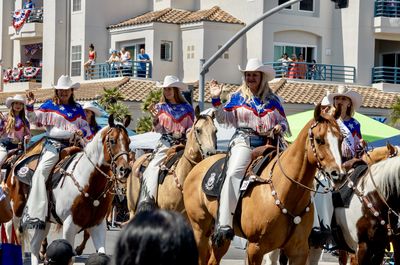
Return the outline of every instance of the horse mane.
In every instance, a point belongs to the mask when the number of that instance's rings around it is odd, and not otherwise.
[[[384,197],[387,198],[391,195],[396,195],[400,198],[400,157],[392,157],[394,158],[389,158],[372,165],[370,169],[370,173],[372,176],[377,187]],[[368,179],[367,182],[369,185],[373,185],[370,179]],[[365,177],[369,178],[372,177],[368,175]]]

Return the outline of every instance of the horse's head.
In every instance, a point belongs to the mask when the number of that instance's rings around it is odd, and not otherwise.
[[[342,168],[341,149],[342,137],[339,126],[336,121],[337,116],[340,112],[340,108],[336,110],[334,116],[321,113],[321,105],[319,104],[315,109],[314,114],[314,118],[309,129],[309,142],[310,148],[307,148],[309,161],[316,164],[319,169],[326,173],[326,174],[331,180],[335,182],[339,181],[346,176],[344,169]]]
[[[127,178],[131,171],[129,149],[130,140],[126,128],[130,122],[130,116],[127,116],[124,120],[123,124],[115,123],[113,115],[110,115],[108,121],[109,126],[104,130],[102,132],[102,139],[104,156],[105,162],[110,164],[113,174],[116,179],[121,182],[125,182]]]
[[[195,111],[196,115],[196,119],[190,132],[188,136],[194,138],[196,147],[192,147],[199,149],[194,151],[200,152],[203,157],[211,156],[216,153],[217,139],[216,135],[217,129],[213,121],[214,117],[214,114],[208,115],[200,114],[199,108],[197,106]]]
[[[399,151],[399,147],[391,145],[388,141],[386,146],[382,147],[375,148],[367,152],[363,155],[362,159],[370,165],[374,164],[388,158],[394,157],[400,155]]]

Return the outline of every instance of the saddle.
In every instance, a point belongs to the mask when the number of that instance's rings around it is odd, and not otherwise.
[[[256,148],[252,150],[252,154],[251,156],[252,160],[247,170],[244,178],[241,185],[241,197],[243,197],[247,190],[251,187],[253,183],[260,181],[259,177],[264,169],[273,159],[276,155],[276,147],[271,145],[264,145]],[[213,197],[219,197],[220,192],[226,176],[228,157],[226,156],[216,161],[210,168],[205,175],[202,182],[202,189],[204,193],[208,196]]]
[[[185,146],[183,144],[179,144],[171,147],[167,152],[166,157],[160,166],[160,170],[158,178],[158,183],[161,184],[164,182],[165,178],[168,174],[170,172],[174,170],[177,163],[182,156],[183,155]],[[144,172],[148,165],[152,156],[148,156],[146,160],[141,164],[140,171],[142,173]]]

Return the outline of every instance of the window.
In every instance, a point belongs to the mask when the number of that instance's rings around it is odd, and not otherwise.
[[[82,62],[81,60],[82,56],[82,52],[81,45],[77,45],[79,46],[72,46],[71,63],[71,76],[80,76],[81,74],[81,70]]]
[[[81,0],[72,0],[73,2],[73,6],[72,11],[74,12],[81,11]]]
[[[315,1],[311,0],[302,0],[300,3],[300,10],[305,11],[313,11],[314,7],[313,6],[313,2]]]
[[[289,1],[290,0],[278,0],[278,5],[280,5]],[[291,9],[291,6],[287,7],[284,9]]]
[[[195,46],[193,45],[188,45],[187,48],[187,59],[194,59],[195,50]]]
[[[172,61],[172,42],[170,41],[161,41],[161,50],[160,55],[161,53],[161,58],[159,59],[166,61]]]
[[[229,49],[225,51],[220,57],[220,59],[229,59]],[[218,51],[222,46],[223,45],[218,45]]]

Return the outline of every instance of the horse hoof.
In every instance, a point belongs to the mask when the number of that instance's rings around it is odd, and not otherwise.
[[[232,240],[234,236],[234,232],[232,228],[231,227],[226,225],[227,226],[219,226],[214,232],[212,236],[212,241],[215,246],[220,247],[224,244],[225,241]]]
[[[78,256],[82,255],[83,251],[83,249],[82,248],[78,246],[75,250],[77,256]]]
[[[45,259],[45,254],[47,253],[43,252],[39,252],[39,259],[40,261],[44,261]]]

